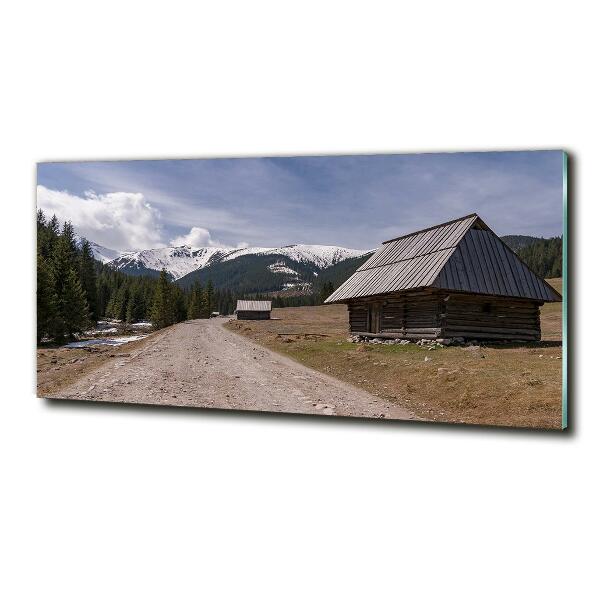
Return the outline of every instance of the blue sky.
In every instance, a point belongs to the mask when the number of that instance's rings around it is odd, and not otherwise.
[[[118,250],[151,248],[171,244],[277,246],[298,243],[336,245],[361,249],[376,248],[382,241],[476,211],[498,235],[515,234],[553,236],[562,234],[562,151],[532,151],[528,152],[499,152],[263,158],[43,163],[38,164],[38,205],[48,213],[55,212],[60,219],[71,219],[79,233],[100,244]]]

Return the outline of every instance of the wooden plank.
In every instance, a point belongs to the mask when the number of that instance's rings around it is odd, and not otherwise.
[[[489,270],[494,283],[493,287],[494,289],[494,293],[501,295],[503,291],[501,279],[496,266],[497,261],[492,245],[492,240],[490,240],[489,232],[482,232],[482,241],[487,251],[485,255]]]
[[[480,252],[476,247],[474,237],[471,230],[464,237],[460,244],[460,246],[465,248],[468,256],[473,277],[475,278],[477,287],[471,291],[482,293],[489,293],[492,291],[486,280],[486,276],[485,271],[482,267],[480,260]]]

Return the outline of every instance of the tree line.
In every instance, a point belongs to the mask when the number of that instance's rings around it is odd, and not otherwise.
[[[37,216],[37,336],[38,342],[45,337],[61,340],[72,337],[86,328],[97,314],[96,293],[96,275],[95,262],[89,244],[84,243],[78,249],[73,228],[69,222],[65,222],[62,229],[55,215],[47,223],[42,211],[38,211]]]
[[[543,278],[549,278],[562,277],[562,237],[554,237],[546,239],[542,238],[524,247],[520,248],[516,251],[519,257],[539,276]]]
[[[127,275],[96,260],[89,242],[84,239],[78,242],[72,224],[67,221],[61,226],[55,214],[48,220],[41,209],[37,214],[37,337],[38,343],[44,339],[61,343],[91,328],[98,319],[106,317],[129,323],[150,320],[157,329],[191,318],[208,318],[213,311],[231,315],[235,307],[235,299],[229,291],[215,290],[210,280],[204,287],[197,281],[190,290],[184,290],[170,280],[166,272],[162,272],[159,278]]]
[[[210,280],[203,286],[199,280],[186,290],[170,280],[166,272],[162,271],[159,277],[127,275],[96,260],[89,242],[84,239],[78,242],[72,224],[67,221],[61,226],[55,214],[48,220],[41,209],[37,214],[37,341],[46,339],[61,343],[91,328],[95,322],[104,317],[119,320],[125,323],[151,321],[155,328],[162,328],[188,319],[207,318],[214,312],[222,314],[233,314],[238,298],[229,290],[215,289]]]

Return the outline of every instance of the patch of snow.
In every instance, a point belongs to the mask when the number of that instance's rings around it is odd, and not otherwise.
[[[299,276],[299,273],[285,265],[285,263],[281,262],[277,262],[267,266],[267,269],[274,273],[285,274],[291,274],[289,275]]]
[[[365,255],[369,250],[358,250],[345,248],[337,246],[315,245],[295,244],[295,245],[273,248],[247,248],[235,250],[228,253],[222,260],[227,261],[247,254],[262,255],[276,254],[285,256],[297,262],[310,264],[314,265],[320,269],[326,268],[348,258],[354,258]]]
[[[206,266],[217,257],[226,254],[226,250],[222,248],[210,247],[195,248],[190,246],[179,246],[146,250],[135,252],[125,252],[112,262],[112,266],[121,269],[127,267],[152,269],[158,271],[165,269],[174,279],[178,279],[191,272]]]
[[[92,241],[88,240],[93,254],[95,259],[105,264],[117,258],[121,255],[121,252],[104,247]],[[83,242],[83,237],[76,235],[75,238],[77,246],[80,248]]]
[[[106,338],[99,338],[88,340],[84,340],[70,343],[65,345],[66,348],[80,348],[97,345],[119,346],[129,342],[138,340],[147,337],[146,335],[135,335],[133,336]]]
[[[117,333],[118,329],[115,327],[110,327],[106,328],[101,328],[90,330],[85,332],[85,335],[95,335],[107,333]]]
[[[298,281],[299,282],[287,282],[283,284],[282,289],[283,291],[292,289],[301,290],[305,292],[309,292],[313,289],[311,283]]]
[[[221,262],[230,261],[242,256],[249,255],[263,256],[268,255],[279,255],[304,264],[310,265],[321,270],[346,259],[362,256],[371,251],[350,249],[337,246],[299,244],[281,247],[249,247],[245,248],[177,246],[136,251],[119,252],[108,250],[90,242],[93,248],[99,248],[97,258],[118,269],[130,268],[139,270],[148,269],[159,271],[164,269],[175,279],[179,279],[191,272]],[[316,276],[319,271],[314,271]]]

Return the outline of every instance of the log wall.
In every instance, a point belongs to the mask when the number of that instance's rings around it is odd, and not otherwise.
[[[349,323],[351,332],[364,332],[368,331],[368,305],[365,303],[352,303],[348,305],[349,313]]]
[[[445,337],[463,337],[467,339],[497,339],[538,341],[541,337],[539,302],[526,300],[465,294],[450,294],[445,302],[445,312],[442,319],[442,326]]]
[[[268,311],[237,311],[236,314],[238,320],[269,320],[271,313]]]
[[[348,302],[350,332],[355,333],[365,333],[380,337],[407,339],[428,339],[462,337],[466,339],[491,340],[495,339],[536,341],[540,339],[540,302],[483,295],[453,293],[440,290],[425,289],[417,292],[391,294],[383,297]],[[371,322],[374,313],[379,320],[376,328]],[[376,305],[380,310],[370,311],[371,305]]]
[[[399,294],[391,294],[385,298],[362,301],[350,302],[348,306],[350,329],[351,333],[374,333],[378,331],[378,336],[410,339],[433,338],[440,337],[441,329],[441,313],[443,296],[438,290],[432,291],[426,290]],[[379,319],[378,325],[376,328],[369,317],[369,304],[377,304],[380,310],[376,313]]]

